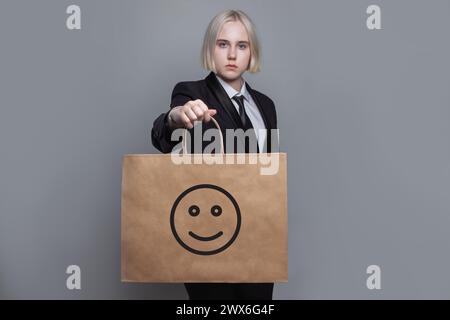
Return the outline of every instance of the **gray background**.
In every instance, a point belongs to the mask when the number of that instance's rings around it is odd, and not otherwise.
[[[129,153],[157,153],[150,143],[150,130],[154,119],[167,108],[173,86],[179,81],[201,79],[207,74],[199,65],[199,54],[203,34],[210,19],[221,9],[238,8],[248,12],[257,26],[263,49],[263,68],[260,74],[245,77],[253,87],[267,94],[276,102],[283,151],[288,153],[289,215],[289,283],[275,285],[274,299],[345,299],[450,298],[449,257],[450,196],[450,54],[449,33],[450,1],[375,0],[307,1],[202,1],[198,0],[121,1],[2,0],[0,6],[0,160],[0,298],[60,299],[93,298],[183,299],[187,297],[182,284],[125,284],[120,282],[120,192],[122,155]],[[66,7],[71,4],[80,4],[82,12],[82,31],[66,30]],[[366,7],[377,3],[382,9],[382,31],[369,31],[366,27]],[[382,290],[367,290],[365,269],[373,263],[382,268]],[[78,264],[82,271],[82,290],[66,290],[66,266]]]

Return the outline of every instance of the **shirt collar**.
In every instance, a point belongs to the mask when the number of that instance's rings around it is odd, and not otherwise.
[[[249,96],[249,94],[246,87],[246,84],[245,79],[240,91],[240,92],[236,90],[230,85],[222,79],[216,74],[215,75],[218,80],[226,92],[229,98],[232,99],[234,96],[239,95],[243,95],[246,100],[249,101],[250,101]]]

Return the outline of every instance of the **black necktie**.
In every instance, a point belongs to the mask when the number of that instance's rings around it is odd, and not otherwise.
[[[243,95],[237,96],[237,95],[232,98],[237,102],[237,103],[239,107],[239,112],[244,131],[251,129],[250,135],[252,133],[254,137],[256,142],[257,142],[257,138],[253,129],[254,129],[250,119],[245,111],[244,104],[244,97]],[[250,151],[249,142],[247,138],[246,138],[244,142],[244,147],[245,153],[249,153]],[[256,152],[259,153],[259,148],[258,143],[256,143]]]
[[[237,96],[237,95],[232,98],[237,102],[237,103],[239,107],[239,112],[242,124],[244,129],[246,129],[253,128],[252,124],[248,116],[245,111],[244,104],[244,97],[243,95]]]

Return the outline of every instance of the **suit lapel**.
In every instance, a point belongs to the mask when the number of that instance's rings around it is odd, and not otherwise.
[[[237,128],[242,128],[242,124],[238,113],[231,100],[228,96],[226,92],[221,85],[212,71],[205,79],[207,85],[219,103],[220,107],[225,111],[233,122],[234,126]]]

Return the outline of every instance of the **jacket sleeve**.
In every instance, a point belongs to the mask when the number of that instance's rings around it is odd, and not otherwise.
[[[171,137],[173,130],[169,127],[168,122],[168,115],[171,109],[177,106],[182,106],[187,102],[194,99],[193,95],[186,82],[181,82],[176,85],[173,90],[171,98],[170,108],[167,112],[162,114],[154,120],[153,127],[151,133],[152,142],[153,146],[163,153],[169,153],[174,149],[172,148],[180,142],[178,141],[171,141]]]

